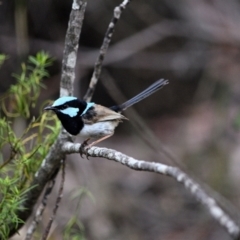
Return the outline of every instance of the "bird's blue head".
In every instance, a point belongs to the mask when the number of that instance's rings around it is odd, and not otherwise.
[[[47,106],[44,110],[50,110],[54,111],[61,122],[63,126],[69,133],[73,135],[77,135],[81,130],[83,126],[83,122],[81,118],[81,116],[87,112],[87,110],[91,108],[94,104],[95,103],[87,103],[84,101],[78,99],[78,98],[70,96],[66,96],[64,97],[58,98],[51,106]]]

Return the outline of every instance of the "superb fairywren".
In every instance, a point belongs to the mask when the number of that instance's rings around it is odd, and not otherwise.
[[[127,118],[120,113],[125,110],[129,107],[151,95],[169,82],[167,80],[162,79],[157,81],[150,86],[142,92],[137,95],[131,99],[120,105],[110,107],[110,108],[99,105],[92,102],[88,103],[75,97],[70,96],[62,97],[58,99],[50,106],[43,108],[46,110],[53,110],[61,122],[63,126],[67,132],[73,135],[78,135],[82,136],[86,139],[82,145],[84,147],[90,147],[110,137],[114,134],[115,129],[121,121]],[[86,144],[91,139],[97,139],[89,145]]]

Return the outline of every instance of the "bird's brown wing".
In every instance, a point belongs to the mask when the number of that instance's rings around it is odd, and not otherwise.
[[[90,109],[87,113],[82,116],[85,123],[90,124],[94,124],[92,123],[107,121],[116,120],[120,121],[124,119],[127,120],[128,120],[127,118],[119,113],[115,112],[108,108],[100,105],[95,104],[93,109]]]

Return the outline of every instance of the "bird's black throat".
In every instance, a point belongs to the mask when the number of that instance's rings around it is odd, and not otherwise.
[[[60,112],[56,112],[57,115],[62,124],[66,131],[70,133],[72,135],[78,135],[82,129],[84,125],[84,124],[81,117],[78,115],[75,117],[70,117],[65,114],[64,114]]]

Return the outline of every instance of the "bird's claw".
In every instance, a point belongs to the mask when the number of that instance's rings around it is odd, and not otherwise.
[[[86,154],[85,152],[85,154],[87,159],[89,160],[88,156],[89,158],[88,149],[91,147],[89,145],[85,147]]]
[[[90,139],[89,138],[85,140],[84,140],[80,147],[79,152],[81,157],[83,158],[83,155],[84,153],[89,161],[88,155],[89,156],[87,151],[89,147],[88,142]]]

